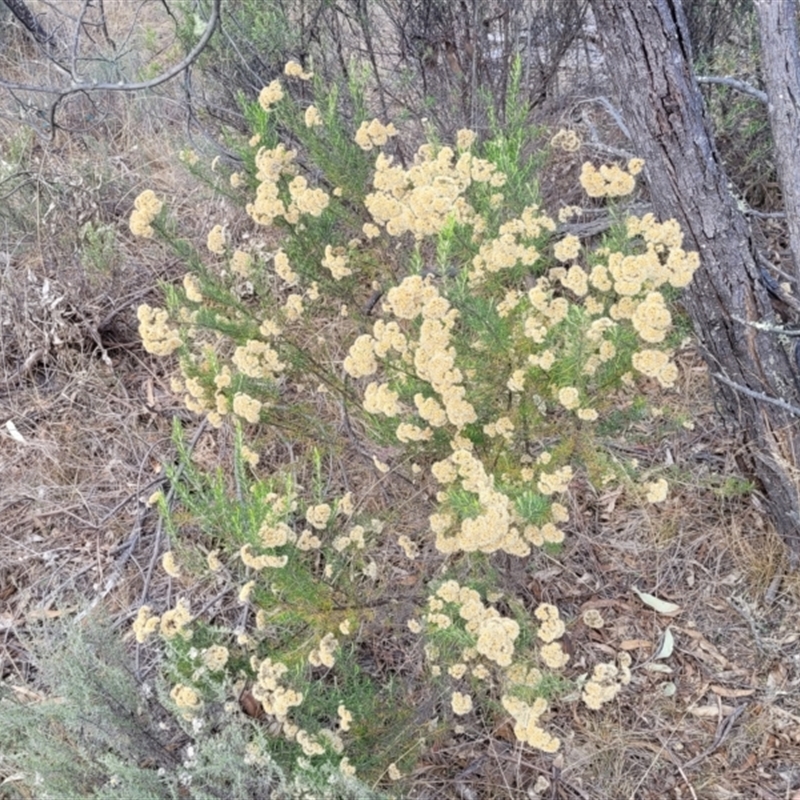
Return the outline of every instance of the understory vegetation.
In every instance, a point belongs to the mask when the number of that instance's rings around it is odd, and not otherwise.
[[[103,380],[124,398],[133,456],[118,455],[99,434],[90,449],[116,463],[95,482],[117,490],[123,473],[129,499],[98,502],[91,528],[99,537],[131,497],[131,518],[103,542],[105,566],[91,585],[46,579],[40,616],[0,618],[29,667],[5,667],[0,688],[0,798],[256,798],[555,797],[564,760],[589,750],[581,735],[605,745],[620,709],[652,704],[673,727],[709,692],[737,670],[734,657],[691,671],[686,653],[701,650],[682,590],[713,607],[722,572],[763,593],[783,564],[774,536],[762,526],[741,544],[735,567],[710,533],[748,515],[754,487],[714,445],[697,445],[710,411],[679,295],[700,265],[674,220],[658,220],[648,208],[642,161],[622,146],[596,147],[598,135],[620,136],[556,109],[535,123],[533,77],[552,92],[569,77],[552,70],[570,47],[509,52],[500,69],[447,62],[449,40],[404,42],[416,52],[391,83],[372,46],[365,12],[345,17],[368,54],[314,47],[333,40],[335,15],[319,10],[320,32],[246,0],[199,62],[191,113],[198,126],[191,140],[153,125],[147,158],[131,181],[90,143],[74,163],[101,162],[93,198],[116,186],[113,219],[90,216],[68,235],[24,216],[35,190],[18,166],[39,155],[25,132],[3,133],[3,178],[12,188],[3,224],[26,234],[19,247],[75,252],[83,289],[99,300],[86,334],[48,362],[5,373],[45,387],[80,364],[92,378],[69,395],[87,409]],[[192,47],[202,34],[208,5],[185,3],[168,47],[148,27],[139,78]],[[27,267],[48,345],[76,311],[57,316],[50,281],[35,283],[31,256]],[[716,99],[720,132],[735,138],[736,119],[753,116],[747,134],[760,140],[759,111]],[[493,757],[515,762],[516,778],[469,784],[491,741]],[[63,459],[59,485],[82,487],[96,463]],[[10,442],[26,448],[35,435],[10,405]],[[581,28],[580,3],[560,2],[564,36]],[[401,3],[383,3],[381,25],[399,25]],[[735,686],[713,698],[750,697],[741,669]],[[27,482],[21,456],[8,465],[9,484]],[[63,495],[63,516],[81,520],[87,509]],[[426,771],[449,761],[445,782],[426,784]],[[709,20],[694,9],[712,66]],[[145,277],[124,276],[129,264],[158,265]],[[623,796],[641,797],[649,766]],[[762,638],[783,644],[783,618]],[[125,299],[112,312],[102,306],[103,293]],[[563,796],[614,797],[609,776],[601,792]],[[116,350],[136,361],[123,378]],[[23,312],[8,299],[3,326]],[[423,25],[456,24],[443,12]],[[129,129],[130,159],[140,141]],[[744,194],[758,203],[755,179]],[[760,630],[745,617],[744,636]]]
[[[167,309],[139,306],[139,329],[147,351],[180,360],[171,388],[214,427],[231,429],[230,468],[210,475],[193,468],[180,425],[174,437],[182,461],[171,471],[176,503],[155,494],[171,540],[161,564],[184,593],[170,609],[141,608],[133,628],[139,643],[156,633],[165,643],[172,700],[184,715],[202,723],[207,704],[239,682],[270,718],[276,744],[260,756],[276,758],[290,773],[325,763],[374,783],[388,776],[398,782],[436,738],[474,713],[495,726],[497,713],[512,714],[517,739],[549,753],[560,747],[543,722],[550,698],[571,694],[596,710],[630,681],[630,656],[622,651],[582,676],[570,675],[568,655],[559,641],[567,629],[554,603],[531,606],[503,584],[501,556],[522,559],[527,570],[541,564],[540,550],[556,555],[570,516],[563,500],[578,469],[597,487],[621,484],[640,503],[665,501],[669,485],[661,472],[644,475],[603,451],[596,434],[609,409],[631,400],[649,379],[671,388],[679,375],[668,354],[672,319],[663,295],[688,284],[699,259],[683,250],[677,225],[625,215],[593,249],[558,228],[537,204],[534,155],[524,156],[525,120],[506,113],[506,126],[480,145],[470,129],[459,130],[455,144],[422,143],[406,169],[394,160],[394,123],[366,119],[347,137],[335,99],[318,83],[304,108],[275,79],[247,111],[255,129],[241,156],[246,168],[226,176],[258,229],[238,239],[234,220],[210,228],[204,255],[177,238],[180,223],[150,189],[138,195],[131,230],[146,238],[158,236],[183,256],[189,268],[179,289],[169,289]],[[414,575],[392,625],[403,647],[424,653],[424,670],[414,676],[370,675],[359,655],[377,610],[398,602],[393,572]],[[329,464],[359,440],[377,481],[401,481],[419,507],[410,520],[373,501]],[[192,586],[211,582],[225,585],[243,607],[236,627],[211,625],[191,608]],[[629,194],[642,164],[634,159],[626,166],[585,164],[580,178],[589,196],[609,199]],[[287,82],[314,80],[294,61],[286,65]],[[270,457],[276,437],[291,440],[287,461]],[[304,150],[289,149],[278,134],[284,128]],[[575,137],[563,130],[554,140],[572,148]],[[581,215],[580,207],[564,207],[562,221]],[[595,610],[589,625],[602,627],[602,615]],[[422,691],[431,713],[418,712]]]

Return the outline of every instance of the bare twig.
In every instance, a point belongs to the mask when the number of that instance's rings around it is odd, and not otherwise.
[[[771,404],[783,409],[796,416],[800,416],[800,407],[796,406],[778,398],[773,398],[761,392],[755,391],[733,381],[722,373],[716,372],[712,376],[734,389],[757,400]]]
[[[740,92],[751,96],[765,104],[769,103],[767,93],[756,88],[747,82],[728,76],[697,76],[697,82],[700,84],[715,84],[728,86],[735,89]]]
[[[160,518],[156,528],[152,550],[152,553],[141,594],[141,604],[146,600],[152,575],[154,571],[156,562],[158,558],[163,530],[163,522]],[[170,505],[174,497],[177,483],[180,479],[185,467],[185,462],[179,465],[174,478],[165,499],[167,507]],[[200,422],[187,448],[189,455],[193,451],[207,426],[207,417]]]
[[[753,216],[760,219],[786,219],[786,212],[763,212],[748,208],[743,212],[748,216]]]
[[[685,763],[681,768],[684,772],[700,763],[719,748],[729,736],[736,722],[746,709],[749,703],[745,703],[735,708],[727,717],[720,717],[714,739],[711,745],[696,756]]]
[[[143,507],[138,513],[131,534],[119,550],[115,566],[112,572],[106,580],[102,590],[95,596],[86,609],[78,614],[75,621],[79,622],[87,616],[100,602],[106,598],[118,583],[141,535],[144,519],[150,507]],[[153,552],[148,568],[142,593],[142,603],[146,598],[149,586],[159,553],[161,537],[163,530],[163,522],[160,518],[156,526],[153,547]],[[188,446],[188,451],[191,453],[208,424],[204,418],[198,426]],[[175,493],[175,486],[183,471],[185,465],[180,463],[167,495],[166,499],[167,505],[171,502]]]

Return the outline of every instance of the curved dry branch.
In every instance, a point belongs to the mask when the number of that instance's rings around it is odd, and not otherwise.
[[[89,3],[85,2],[78,20],[71,53],[72,69],[68,70],[53,60],[53,64],[70,79],[70,85],[66,87],[20,83],[0,79],[0,86],[10,91],[22,91],[55,96],[45,114],[48,122],[50,137],[54,138],[56,127],[56,114],[61,103],[74,94],[104,91],[115,92],[139,92],[155,88],[184,73],[197,59],[206,47],[219,25],[222,0],[212,0],[211,12],[202,35],[190,52],[179,62],[154,78],[145,81],[129,82],[124,81],[112,82],[89,81],[78,78],[76,74],[77,51],[79,42],[80,21]]]

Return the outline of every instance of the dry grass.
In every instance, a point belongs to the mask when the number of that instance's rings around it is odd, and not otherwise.
[[[800,577],[786,574],[785,556],[754,496],[742,492],[734,442],[715,415],[704,368],[690,349],[681,356],[681,388],[658,399],[664,416],[633,421],[613,436],[621,458],[637,458],[643,467],[669,465],[676,490],[662,506],[627,506],[622,494],[575,482],[569,536],[562,556],[527,565],[510,558],[502,567],[503,589],[526,599],[531,608],[541,601],[557,601],[569,626],[570,674],[577,676],[622,649],[634,656],[634,679],[614,703],[594,713],[573,702],[554,706],[547,724],[565,743],[556,759],[519,747],[507,722],[497,728],[481,722],[441,739],[420,761],[413,775],[413,798],[567,798],[599,800],[685,798],[740,800],[795,797],[800,783],[800,636],[797,630]],[[32,174],[23,190],[49,201],[28,207],[23,232],[6,222],[0,271],[1,364],[0,428],[0,673],[5,680],[26,681],[29,670],[24,640],[43,620],[70,615],[99,596],[121,624],[135,612],[144,592],[155,599],[172,591],[165,579],[147,580],[158,542],[155,516],[144,504],[173,455],[169,434],[175,414],[195,425],[168,389],[167,365],[146,355],[137,338],[133,311],[140,301],[158,302],[158,282],[175,280],[183,271],[179,263],[166,263],[129,235],[125,222],[134,196],[147,185],[174,199],[197,238],[220,214],[214,200],[197,189],[175,161],[181,123],[167,98],[157,123],[139,99],[107,98],[103,127],[47,145],[4,122],[0,130],[2,149],[22,141]],[[402,464],[389,478],[376,475],[371,456],[389,460],[333,405],[318,396],[312,412],[348,442],[326,465],[330,480],[364,498],[365,510],[394,507],[397,534],[418,527],[430,489],[404,481]],[[385,579],[398,587],[399,603],[381,610],[365,640],[363,661],[370,669],[394,671],[418,694],[420,708],[436,701],[425,688],[422,659],[400,622],[413,603],[418,576],[394,547],[382,551]],[[232,444],[226,432],[208,430],[198,439],[193,457],[206,468],[229,462]],[[276,436],[260,443],[265,465],[284,463],[288,448],[303,480],[304,451],[314,442]],[[105,261],[90,258],[80,231],[87,224],[113,232],[113,248]],[[679,604],[682,612],[672,619],[657,615],[630,592],[633,585]],[[667,626],[677,642],[671,659],[652,661]],[[579,622],[583,610],[600,609],[607,624],[597,632]],[[213,607],[220,617],[236,615],[233,607]],[[650,671],[653,663],[665,664],[670,673]],[[210,603],[218,588],[197,599]],[[16,58],[30,47],[19,43]],[[339,330],[325,332],[336,343]]]

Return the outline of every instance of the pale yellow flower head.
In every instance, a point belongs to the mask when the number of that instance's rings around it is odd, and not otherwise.
[[[543,662],[548,667],[555,670],[562,669],[569,662],[569,655],[563,649],[559,642],[553,642],[544,645],[540,648],[539,652]]]
[[[558,401],[563,407],[569,410],[573,410],[578,408],[580,404],[580,396],[577,388],[569,386],[571,387],[562,387],[558,392]]]
[[[178,683],[170,692],[170,696],[173,701],[180,708],[192,711],[199,709],[202,705],[202,700],[196,691],[192,688]]]
[[[470,149],[477,137],[476,133],[469,129],[458,129],[456,136],[456,145],[459,151]]]
[[[224,228],[218,224],[212,228],[207,237],[207,247],[209,251],[216,254],[224,254],[226,242]]]
[[[573,130],[562,128],[553,136],[550,142],[551,146],[559,148],[566,152],[574,152],[581,148],[581,140],[577,133]]]
[[[601,629],[606,623],[599,610],[591,608],[585,611],[582,616],[582,620],[587,627],[595,629]]]
[[[581,244],[577,236],[569,234],[554,245],[554,256],[558,261],[565,262],[577,258],[580,252]]]
[[[468,694],[463,693],[456,691],[451,695],[451,706],[454,713],[459,716],[465,715],[471,712],[473,708],[473,704],[472,697]]]
[[[397,131],[395,127],[391,122],[384,126],[378,119],[374,119],[370,122],[363,122],[356,133],[355,138],[356,143],[364,150],[368,151],[377,146],[381,146],[385,145],[389,138],[397,135]]]
[[[323,125],[323,120],[318,109],[314,105],[310,105],[306,110],[304,116],[304,121],[307,128],[311,128],[321,126]]]
[[[233,412],[238,416],[244,419],[251,424],[256,424],[260,418],[260,414],[263,403],[245,393],[239,392],[234,396],[233,403]]]
[[[179,600],[174,608],[165,612],[160,619],[159,631],[164,638],[171,639],[178,635],[184,638],[191,638],[192,632],[185,628],[191,620],[191,615],[188,604],[185,600]]]
[[[661,478],[657,481],[646,484],[647,492],[647,500],[651,503],[657,503],[664,502],[668,495],[669,485],[665,478]]]
[[[306,519],[316,530],[324,530],[326,527],[332,515],[332,507],[328,504],[318,504],[308,508],[306,512]]]
[[[152,237],[154,231],[151,225],[162,209],[163,205],[152,190],[148,189],[139,194],[134,201],[134,209],[131,215],[130,222],[130,228],[133,234],[139,236],[147,238]]]
[[[300,64],[293,60],[289,60],[284,67],[284,74],[288,77],[297,78],[304,81],[310,80],[313,76],[313,72],[306,72]]]
[[[155,355],[164,356],[171,354],[182,345],[182,341],[178,331],[167,324],[169,317],[168,312],[164,309],[155,309],[144,303],[137,309],[137,317],[139,321],[139,332],[143,345],[147,351]]]
[[[214,645],[204,650],[202,655],[203,661],[210,671],[215,672],[220,670],[224,667],[228,660],[229,652],[227,648],[221,645]]]
[[[618,197],[630,194],[636,186],[632,175],[616,165],[602,165],[598,170],[589,162],[585,162],[582,167],[580,178],[581,185],[590,197]]]
[[[160,617],[152,614],[152,608],[146,605],[139,608],[137,615],[132,627],[137,643],[141,644],[145,642],[147,638],[159,628],[160,621]]]
[[[174,552],[170,550],[165,552],[162,557],[162,566],[165,572],[172,578],[180,578],[180,568],[175,558]]]
[[[276,79],[272,81],[269,85],[263,88],[260,93],[258,99],[259,104],[265,111],[269,111],[273,105],[280,101],[283,97],[283,91],[280,81]]]

